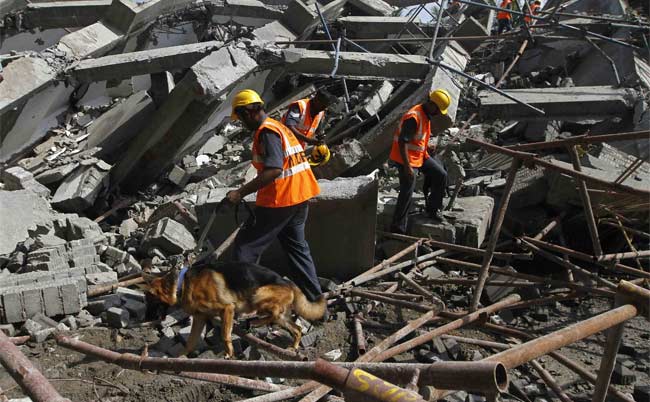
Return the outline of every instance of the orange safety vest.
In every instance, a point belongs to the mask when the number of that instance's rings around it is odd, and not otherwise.
[[[290,103],[288,110],[297,105],[301,115],[299,123],[295,128],[303,135],[309,138],[313,138],[320,123],[324,116],[324,111],[322,111],[312,118],[310,111],[311,105],[311,100],[307,98]],[[282,116],[282,123],[285,124],[289,113],[288,111]],[[304,141],[299,141],[303,148],[305,147]]]
[[[502,19],[511,19],[512,17],[510,12],[504,11],[499,11],[497,14],[497,19],[501,20]],[[503,0],[500,6],[498,7],[503,8],[509,8],[510,4],[511,4],[511,0]]]
[[[531,15],[537,15],[537,10],[539,7],[539,5],[535,3],[531,5],[530,6]],[[529,14],[524,17],[525,22],[530,25],[532,23],[532,19]]]
[[[252,150],[252,164],[260,174],[264,169],[263,156],[259,141],[259,135],[264,129],[268,129],[278,134],[281,140],[284,157],[281,175],[271,183],[257,191],[256,206],[278,208],[299,204],[312,198],[320,193],[320,188],[303,151],[302,147],[292,132],[286,126],[274,119],[266,118],[254,134]]]
[[[390,155],[390,159],[400,164],[404,164],[399,147],[400,146],[399,139],[403,124],[407,119],[414,118],[417,124],[416,133],[406,145],[406,148],[410,166],[415,167],[421,167],[425,159],[428,155],[427,148],[431,132],[430,120],[425,111],[421,103],[411,108],[408,112],[403,115],[395,132],[391,151]]]

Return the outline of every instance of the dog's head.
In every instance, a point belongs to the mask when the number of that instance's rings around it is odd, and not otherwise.
[[[170,271],[162,275],[157,275],[145,272],[141,273],[145,283],[144,290],[152,296],[166,304],[171,305],[175,305],[177,302],[177,285],[179,273],[177,269],[171,269]]]

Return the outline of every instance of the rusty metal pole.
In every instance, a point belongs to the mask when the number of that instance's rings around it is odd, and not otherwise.
[[[349,370],[332,364],[319,358],[314,365],[315,376],[318,381],[343,391],[346,395],[346,400],[358,402],[405,402],[409,401],[422,402],[427,402],[420,395],[415,392],[397,386],[362,370],[357,368]]]
[[[422,239],[419,239],[409,246],[385,260],[364,272],[349,280],[345,282],[345,285],[351,285],[363,278],[374,273],[382,270],[386,268],[391,264],[396,261],[400,259],[410,253],[415,251],[422,243]]]
[[[579,193],[582,201],[584,212],[586,218],[589,231],[595,256],[601,256],[603,253],[600,242],[596,221],[594,215],[590,197],[587,186],[584,180],[576,177],[574,179],[578,187]],[[573,167],[577,172],[582,172],[582,168],[578,154],[575,146],[569,146],[567,149],[572,161]]]
[[[47,380],[18,349],[2,331],[0,331],[0,363],[28,396],[35,402],[71,402],[70,400],[61,396],[56,390]]]
[[[507,177],[506,182],[501,199],[499,210],[497,212],[495,221],[492,226],[491,234],[486,249],[486,254],[484,255],[478,280],[470,307],[470,311],[476,311],[478,307],[485,283],[489,273],[489,269],[500,233],[502,224],[507,210],[511,194],[513,190],[516,174],[521,166],[521,159],[514,158],[509,172]]]
[[[605,345],[596,382],[594,392],[592,398],[592,402],[604,402],[606,397],[612,374],[616,361],[616,356],[622,339],[626,322],[623,322],[611,328],[606,332],[607,336]],[[615,301],[615,306],[619,306],[623,303],[620,294],[617,294]]]
[[[636,316],[639,310],[633,304],[626,304],[570,326],[522,344],[515,346],[508,350],[498,353],[487,358],[488,361],[497,361],[502,362],[507,368],[514,368],[562,347],[619,324]]]
[[[356,346],[358,355],[360,356],[366,353],[366,342],[361,321],[359,315],[355,315],[353,319],[353,326],[355,341]]]
[[[513,294],[496,303],[471,313],[417,337],[388,349],[379,356],[379,360],[385,360],[430,341],[441,335],[481,319],[487,318],[488,315],[517,302],[520,301],[520,295]]]

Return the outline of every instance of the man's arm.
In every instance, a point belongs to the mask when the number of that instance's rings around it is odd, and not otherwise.
[[[299,123],[300,119],[300,110],[298,106],[294,105],[287,112],[287,116],[285,120],[285,125],[289,128],[299,141],[304,142],[308,144],[315,145],[320,142],[314,138],[310,138],[304,135],[297,130],[296,127]]]
[[[259,134],[263,156],[263,161],[265,168],[262,172],[258,174],[256,178],[245,184],[238,189],[228,192],[227,197],[232,203],[236,204],[244,197],[261,189],[270,184],[281,175],[284,159],[280,137],[276,133],[266,130]]]
[[[402,125],[398,141],[400,154],[402,158],[403,164],[405,168],[408,175],[412,177],[414,176],[414,172],[410,164],[408,156],[407,147],[408,142],[411,140],[416,133],[417,128],[417,124],[414,118],[408,118]]]

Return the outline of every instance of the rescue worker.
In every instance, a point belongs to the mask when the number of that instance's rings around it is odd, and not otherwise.
[[[510,12],[506,11],[498,11],[497,15],[498,25],[498,35],[504,32],[512,31],[512,16]],[[502,1],[499,7],[503,9],[510,9],[510,7],[512,0],[502,0]]]
[[[432,158],[428,152],[435,153],[435,146],[428,146],[431,135],[435,136],[448,127],[448,119],[445,115],[451,102],[451,97],[445,89],[437,89],[431,92],[424,103],[413,106],[408,112],[403,115],[395,132],[390,156],[390,160],[396,164],[399,170],[400,189],[391,227],[392,232],[404,234],[407,229],[407,219],[412,203],[412,196],[415,189],[416,179],[416,172],[421,171],[425,176],[425,182],[430,191],[426,201],[426,212],[433,220],[444,221],[441,211],[444,192],[447,181],[447,173],[442,162],[437,158]]]
[[[290,129],[301,144],[305,148],[306,144],[315,145],[322,143],[315,136],[320,124],[323,120],[325,115],[325,111],[329,105],[333,103],[334,99],[333,95],[321,90],[316,93],[313,98],[306,98],[295,101],[289,105],[287,111],[282,118],[282,122]]]
[[[272,241],[277,238],[288,257],[290,272],[281,272],[290,278],[311,301],[317,301],[322,294],[315,267],[305,235],[305,224],[308,214],[308,201],[321,192],[300,144],[290,129],[278,121],[268,117],[263,109],[264,102],[254,90],[246,89],[236,94],[232,103],[232,120],[240,120],[245,127],[253,132],[252,145],[252,163],[258,172],[256,178],[242,185],[239,189],[228,192],[226,196],[231,203],[236,204],[248,194],[257,193],[255,214],[239,232],[234,242],[234,258],[238,261],[255,263]]]
[[[524,19],[527,25],[532,25],[533,19],[530,15],[535,16],[538,14],[537,10],[539,9],[541,5],[541,1],[539,0],[531,0],[529,3],[530,12],[529,14],[527,9],[527,12],[525,16],[524,15]]]

